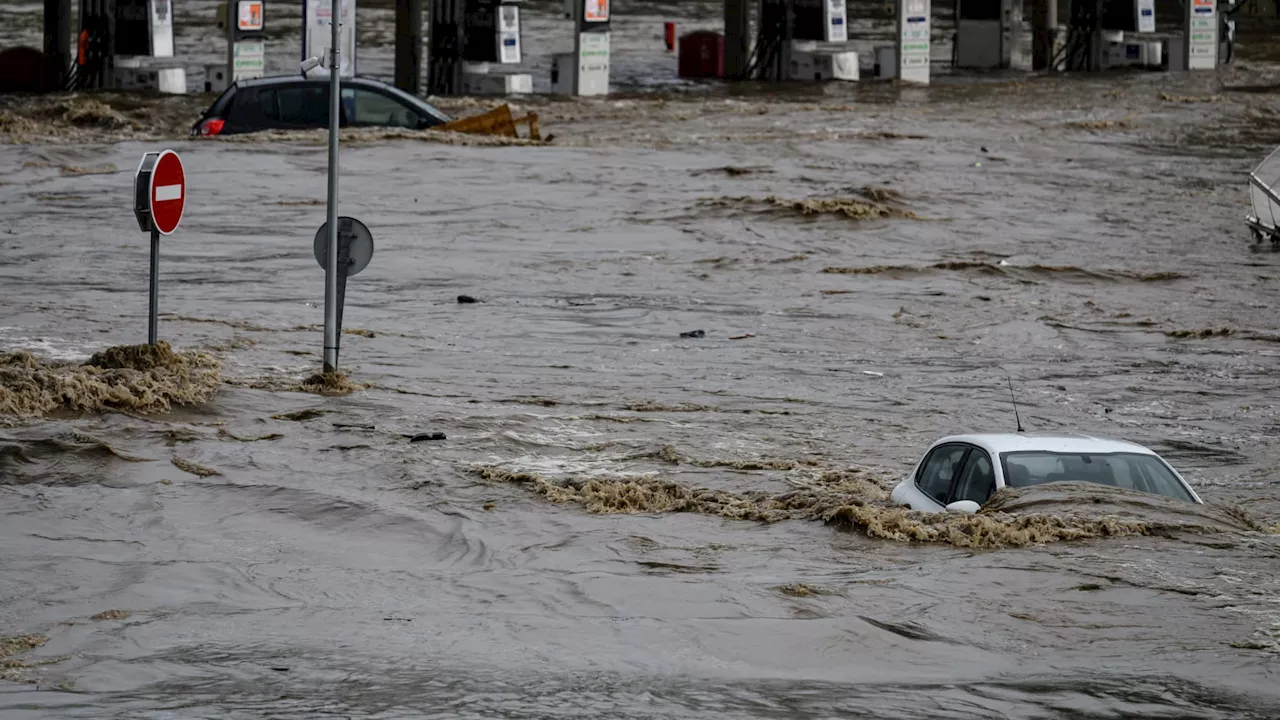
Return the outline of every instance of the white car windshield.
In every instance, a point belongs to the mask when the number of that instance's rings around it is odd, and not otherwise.
[[[1114,453],[1100,454],[1031,451],[1002,453],[1000,457],[1006,486],[1018,488],[1048,483],[1069,481],[1093,483],[1124,488],[1190,502],[1195,501],[1185,487],[1162,460],[1154,456],[1135,453]]]

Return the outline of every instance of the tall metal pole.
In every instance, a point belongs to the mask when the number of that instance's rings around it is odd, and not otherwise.
[[[338,199],[338,161],[340,106],[340,0],[332,0],[331,28],[330,77],[330,116],[328,174],[327,239],[324,347],[323,372],[336,372],[338,365],[337,321]]]
[[[151,233],[150,291],[148,325],[148,344],[153,346],[157,343],[158,335],[158,268],[160,237],[159,231],[153,227]]]

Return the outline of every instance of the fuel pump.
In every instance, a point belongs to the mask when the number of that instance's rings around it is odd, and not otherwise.
[[[574,51],[570,53],[557,53],[552,57],[552,93],[584,96],[608,94],[610,70],[610,0],[564,0],[565,15],[574,21],[575,37]]]
[[[114,0],[114,8],[109,10],[114,16],[114,24],[107,28],[113,50],[110,64],[109,87],[128,90],[145,89],[181,94],[186,92],[185,68],[172,60],[174,54],[173,9],[172,0]],[[105,9],[113,3],[106,3],[101,9]]]
[[[233,83],[242,79],[251,79],[265,76],[265,21],[263,0],[228,0],[227,27],[227,79]]]
[[[758,14],[759,20],[755,47],[743,77],[775,81],[791,79],[810,80],[856,80],[858,76],[857,54],[845,48],[818,48],[817,43],[842,44],[848,41],[848,16],[846,0],[760,0]]]
[[[432,0],[430,15],[427,92],[440,95],[532,93],[532,75],[507,72],[511,66],[520,64],[523,59],[521,29],[521,0]]]

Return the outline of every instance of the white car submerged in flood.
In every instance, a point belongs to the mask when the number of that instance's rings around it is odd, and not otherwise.
[[[1198,504],[1204,503],[1182,476],[1151,449],[1132,443],[1077,434],[1027,433],[952,435],[935,442],[909,475],[898,484],[890,496],[893,503],[926,512],[975,513],[998,490],[1005,487],[1018,488],[1056,482],[1084,482],[1123,488]]]

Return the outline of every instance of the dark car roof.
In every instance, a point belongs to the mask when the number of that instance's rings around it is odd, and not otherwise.
[[[264,77],[236,81],[235,86],[240,87],[259,87],[298,83],[329,85],[330,81],[328,77],[318,77],[308,78],[300,74],[288,75]],[[354,78],[341,79],[343,85],[353,83],[389,87],[386,83],[372,78],[358,76]]]

